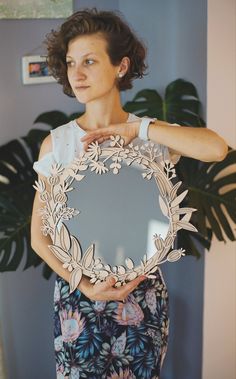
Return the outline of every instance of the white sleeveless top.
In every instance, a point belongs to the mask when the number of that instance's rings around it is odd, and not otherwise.
[[[79,140],[87,133],[77,124],[76,120],[72,120],[66,124],[60,126],[50,131],[52,140],[52,151],[46,154],[39,160],[34,162],[33,169],[38,173],[47,177],[50,175],[50,171],[52,164],[59,163],[64,167],[74,160],[74,158],[79,155],[79,152],[83,150],[83,143]],[[173,164],[177,163],[180,158],[180,155],[173,154],[169,151],[168,147],[159,144],[159,148],[161,149],[164,159],[168,159],[172,161]],[[129,116],[127,122],[131,122],[143,119],[129,112]],[[138,144],[142,144],[142,140],[136,138],[132,142],[134,145]],[[109,144],[109,140],[100,145],[103,146],[106,144]]]

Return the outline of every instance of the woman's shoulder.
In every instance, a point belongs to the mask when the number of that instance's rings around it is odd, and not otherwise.
[[[52,142],[51,133],[49,133],[43,140],[41,144],[39,153],[39,157],[38,157],[39,159],[46,154],[50,153],[52,150]]]
[[[39,160],[34,162],[33,167],[35,171],[46,176],[50,174],[49,170],[52,164],[58,162],[63,162],[64,157],[65,145],[67,143],[73,139],[72,133],[68,133],[69,130],[72,130],[71,126],[73,126],[73,122],[71,121],[67,123],[50,130],[49,134],[44,138],[41,144],[38,159]],[[68,154],[68,150],[66,153]]]
[[[53,137],[58,136],[58,138],[60,134],[64,134],[64,131],[70,127],[71,122],[68,122],[68,123],[61,125],[55,128],[50,130],[48,135],[44,138],[41,144],[39,155],[39,158],[44,155],[50,152],[52,152],[53,148]]]
[[[59,137],[63,135],[69,130],[73,128],[74,124],[74,120],[72,120],[65,124],[59,126],[55,128],[50,130],[50,134],[52,137],[57,136]]]

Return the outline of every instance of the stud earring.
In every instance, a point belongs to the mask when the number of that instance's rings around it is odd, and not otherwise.
[[[119,78],[123,77],[123,75],[124,74],[120,73],[118,75]]]

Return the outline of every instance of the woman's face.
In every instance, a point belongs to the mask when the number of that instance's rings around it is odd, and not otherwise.
[[[113,66],[110,61],[110,59],[106,51],[107,42],[101,34],[96,33],[92,35],[80,36],[75,38],[69,42],[66,59],[67,63],[67,73],[69,82],[74,93],[78,101],[85,104],[94,100],[108,96],[114,90],[118,91],[115,85],[119,66]]]

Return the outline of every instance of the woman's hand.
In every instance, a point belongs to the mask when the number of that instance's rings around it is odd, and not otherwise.
[[[126,123],[112,124],[107,127],[97,129],[93,131],[89,132],[83,137],[82,136],[81,140],[84,144],[84,150],[86,151],[88,147],[89,144],[95,141],[99,143],[101,143],[107,140],[112,136],[119,135],[124,139],[124,143],[125,145],[129,144],[132,140],[138,137],[140,123],[141,121],[137,120],[139,121],[130,122]]]
[[[130,292],[131,292],[143,281],[148,278],[142,275],[120,287],[116,288],[115,289],[114,285],[116,281],[114,277],[108,276],[104,282],[99,283],[95,284],[91,284],[88,277],[83,277],[83,278],[79,286],[79,288],[84,294],[88,298],[93,301],[121,301],[126,299]]]

